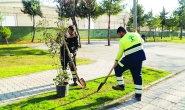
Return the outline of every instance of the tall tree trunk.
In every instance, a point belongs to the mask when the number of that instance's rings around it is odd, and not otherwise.
[[[90,44],[90,15],[89,13],[88,20],[88,44]]]
[[[107,16],[109,17],[108,26],[108,46],[110,46],[110,14]]]
[[[183,29],[183,25],[181,23],[181,29],[180,36],[180,40],[182,40],[182,35]]]
[[[169,30],[169,38],[170,36],[172,41],[171,31],[170,27]]]
[[[162,24],[162,28],[161,37],[162,40],[163,34],[163,30],[164,26]]]
[[[156,29],[153,31],[153,35],[154,43],[156,41],[155,37],[155,33]]]
[[[73,24],[76,28],[76,31],[78,36],[79,42],[79,46],[81,49],[81,44],[80,35],[78,29],[77,23],[75,17],[71,17],[71,19],[73,23]]]
[[[9,44],[9,43],[6,37],[4,38],[7,44]]]
[[[140,33],[140,26],[138,26],[138,33]]]
[[[34,41],[35,33],[35,16],[33,14],[33,25],[32,29],[33,31],[31,43],[32,42]]]
[[[172,31],[173,33],[173,26],[172,26],[170,34],[171,32],[172,36],[171,37],[173,41],[173,36]]]

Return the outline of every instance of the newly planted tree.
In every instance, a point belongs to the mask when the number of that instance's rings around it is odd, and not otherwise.
[[[42,10],[41,12],[40,4],[39,0],[22,0],[23,7],[24,8],[20,10],[25,14],[28,14],[33,21],[33,26],[32,27],[33,31],[32,38],[31,42],[33,42],[35,37],[35,16],[37,16],[37,15],[41,17],[43,17]]]

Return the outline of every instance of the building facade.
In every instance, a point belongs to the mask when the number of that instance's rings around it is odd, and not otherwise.
[[[0,12],[2,13],[3,17],[3,21],[0,22],[0,26],[31,26],[33,25],[33,21],[32,20],[28,15],[21,12],[21,9],[23,9],[22,0],[0,0]],[[56,27],[56,25],[54,22],[58,21],[58,18],[57,7],[55,6],[41,5],[41,10],[43,14],[44,18],[41,18],[38,16],[35,17],[35,21],[36,23],[40,20],[44,19],[48,20],[50,24],[48,25],[51,27]],[[120,26],[124,26],[125,28],[127,21],[128,23],[129,13],[124,12],[126,13],[121,13],[115,16],[111,16],[111,20],[110,29],[116,29]],[[105,14],[101,16],[98,19],[94,20],[91,19],[91,29],[108,29],[108,16]],[[88,29],[88,19],[84,19],[76,18],[76,19],[78,26],[79,29]],[[69,18],[69,24],[72,24],[71,20]]]

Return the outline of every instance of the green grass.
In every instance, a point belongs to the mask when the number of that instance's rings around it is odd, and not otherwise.
[[[185,43],[185,38],[183,37],[181,41],[179,37],[175,37],[171,36],[173,37],[163,37],[161,40],[161,37],[156,37],[156,42],[167,42],[180,43]],[[150,42],[154,42],[154,41],[153,37],[147,37],[147,40],[145,41]]]
[[[106,83],[99,92],[96,92],[97,89],[99,85],[106,78],[101,78],[94,80],[88,81],[87,83],[87,87],[84,89],[79,89],[79,87],[74,87],[70,86],[69,89],[69,94],[67,97],[63,98],[57,98],[56,93],[57,92],[52,92],[35,96],[32,97],[17,103],[0,107],[0,110],[93,110],[98,108],[112,100],[122,97],[127,94],[134,91],[134,86],[131,75],[129,71],[124,72],[124,78],[126,86],[126,90],[124,92],[122,91],[116,91],[112,90],[112,86],[117,84],[116,81],[115,75],[110,76]],[[148,68],[144,67],[143,70],[143,85],[145,86],[150,83],[167,75],[171,73],[165,71],[152,69],[153,68]]]
[[[0,62],[1,66],[0,71],[0,78],[10,77],[11,76],[27,74],[31,73],[38,72],[46,70],[50,70],[55,68],[56,67],[52,66],[53,62],[53,60],[54,59],[50,58],[50,54],[46,51],[35,49],[34,49],[28,47],[24,47],[19,45],[13,44],[9,44],[11,45],[0,45]],[[92,61],[88,59],[81,58],[77,58],[77,65],[87,64],[92,63]],[[14,56],[9,56],[12,55]]]
[[[90,41],[107,41],[109,39],[105,38],[90,38]],[[117,41],[121,39],[117,37],[113,38],[110,39],[112,40],[117,40]],[[89,39],[85,38],[82,38],[81,41],[87,41]]]
[[[180,37],[176,37],[172,36],[173,37],[164,37],[161,39],[160,37],[156,37],[156,42],[167,42],[180,43],[185,43],[185,38],[183,37],[181,41],[179,38]],[[107,38],[91,38],[90,41],[103,41],[107,40]],[[146,42],[154,42],[154,41],[153,37],[147,37]],[[121,39],[117,37],[115,38],[111,38],[111,40],[119,41]],[[80,40],[82,41],[86,41],[89,39],[84,38],[82,39]]]

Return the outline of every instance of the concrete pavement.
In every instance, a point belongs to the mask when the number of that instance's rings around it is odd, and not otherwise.
[[[185,75],[185,71],[183,71],[183,72],[168,79],[163,81],[156,85],[150,88],[143,93],[142,101],[138,102],[133,98],[130,98],[124,101],[119,101],[122,99],[113,102],[118,104],[113,106],[113,103],[110,104],[105,106],[102,108],[100,109],[105,109],[105,107],[109,108],[105,110],[185,110],[185,79],[184,81]],[[114,107],[109,107],[111,105]]]
[[[14,101],[32,96],[33,95],[55,90],[55,87],[52,80],[56,75],[56,71],[55,70],[51,70],[49,71],[45,71],[23,76],[16,76],[9,78],[0,79],[0,105],[5,105],[3,104],[11,103]],[[86,65],[78,66],[78,70],[79,76],[84,78],[85,80],[89,80],[101,77],[107,75],[114,62],[114,59],[116,55],[118,48],[118,43],[117,41],[113,41],[111,42],[111,46],[104,46],[108,43],[104,41],[94,41],[89,45],[87,45],[86,42],[82,42],[82,48],[78,50],[77,58],[78,57],[79,57],[91,59],[95,61],[95,63]],[[184,44],[162,43],[146,43],[145,46],[145,50],[147,55],[147,59],[144,63],[144,66],[146,66],[163,69],[170,71],[174,74],[184,69],[185,69],[185,62],[184,64],[185,58],[185,46]],[[160,98],[156,99],[148,98],[150,96],[151,92],[156,94],[157,94],[156,90],[151,88],[151,90],[144,92],[144,96],[141,103],[146,100],[148,100],[153,99],[149,102],[160,99]],[[29,46],[34,48],[47,49],[47,47],[43,44],[25,44],[25,46]],[[126,107],[129,108],[132,104],[136,104],[136,103],[132,101],[130,102],[128,101],[123,103],[120,105],[125,105],[124,103],[131,103]],[[178,80],[174,79],[173,82],[175,84],[180,81],[180,78],[183,82],[183,76],[180,76]],[[109,108],[112,109],[120,109],[119,106],[115,108]],[[156,87],[160,88],[159,83]],[[162,87],[168,87],[163,84]],[[152,103],[147,103],[149,104],[153,107]],[[133,108],[136,109],[141,109],[141,107],[139,108]],[[159,106],[159,107],[163,109],[163,107]],[[165,94],[167,98],[168,97],[167,95]],[[165,101],[162,100],[164,103],[166,100]],[[179,74],[180,75],[184,73]],[[8,86],[5,85],[10,85]],[[159,90],[161,89],[156,89]]]

